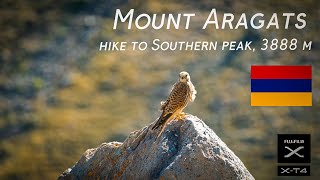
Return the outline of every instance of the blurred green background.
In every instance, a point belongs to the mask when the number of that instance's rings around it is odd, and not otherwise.
[[[144,0],[132,1],[128,0],[94,1],[80,0],[62,1],[45,0],[41,1],[4,0],[0,2],[0,171],[0,179],[55,179],[67,168],[72,166],[81,156],[86,149],[96,147],[103,142],[124,140],[130,132],[147,125],[158,118],[160,101],[165,99],[180,71],[185,70],[189,72],[198,92],[196,100],[185,111],[201,118],[218,134],[243,162],[256,179],[281,179],[276,175],[277,157],[277,133],[311,133],[312,143],[312,153],[311,174],[315,178],[320,176],[320,110],[320,68],[319,57],[320,41],[319,34],[320,19],[319,2],[315,0],[294,1],[290,0],[257,1],[253,0],[240,1],[228,0],[221,1],[197,0],[168,1]],[[250,107],[250,68],[251,64],[313,65],[313,107]],[[296,38],[300,40],[313,41],[312,51],[235,51],[191,51],[161,52],[146,51],[98,52],[100,41],[152,41],[155,37],[165,41],[196,41],[252,40],[255,46],[264,38]],[[229,12],[239,15],[244,12],[249,15],[259,12],[266,14],[266,19],[270,18],[273,12],[307,12],[307,27],[301,30],[292,29],[266,30],[216,30],[209,27],[205,30],[200,29],[212,8],[216,8],[219,14]],[[196,13],[189,30],[129,30],[122,25],[116,31],[112,30],[115,8],[121,8],[124,12],[135,7],[135,13],[178,13],[189,12]],[[284,18],[280,18],[280,23],[284,23]]]

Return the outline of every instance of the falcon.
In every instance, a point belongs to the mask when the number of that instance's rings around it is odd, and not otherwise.
[[[162,101],[160,110],[162,110],[162,113],[152,128],[153,130],[158,129],[160,126],[161,128],[160,132],[158,136],[159,137],[163,131],[165,127],[166,123],[174,119],[178,119],[179,120],[183,118],[185,114],[185,113],[182,112],[189,102],[193,102],[196,96],[197,91],[196,91],[194,86],[191,81],[189,73],[188,73],[184,71],[179,73],[179,81],[175,83],[171,91],[169,96],[166,101]]]

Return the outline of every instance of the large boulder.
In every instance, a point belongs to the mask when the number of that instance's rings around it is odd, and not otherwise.
[[[60,175],[59,179],[141,179],[240,179],[254,179],[241,161],[227,146],[203,121],[192,115],[188,115],[182,120],[174,120],[168,123],[162,135],[156,138],[160,130],[153,131],[151,128],[153,124],[131,133],[127,139],[122,143],[118,142],[103,143],[98,148],[88,149],[77,163]]]

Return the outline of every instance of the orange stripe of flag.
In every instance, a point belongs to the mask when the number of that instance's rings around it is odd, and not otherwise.
[[[312,93],[310,92],[252,92],[251,95],[251,106],[312,106]]]

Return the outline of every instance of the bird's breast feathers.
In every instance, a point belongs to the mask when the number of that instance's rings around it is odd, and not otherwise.
[[[195,100],[197,92],[195,89],[195,88],[191,81],[189,83],[188,81],[188,86],[190,90],[190,96],[189,94],[190,98],[189,96],[191,102],[193,102]]]

